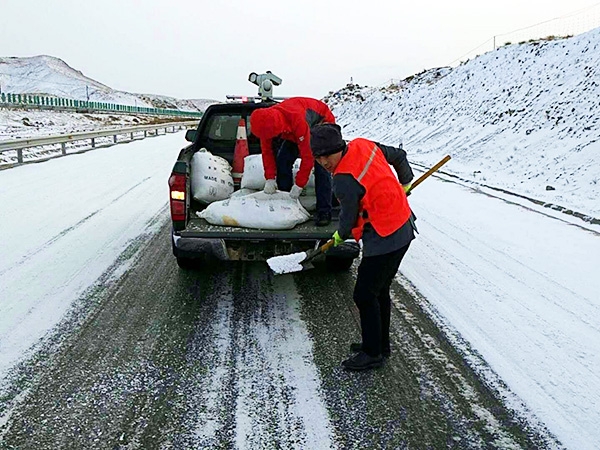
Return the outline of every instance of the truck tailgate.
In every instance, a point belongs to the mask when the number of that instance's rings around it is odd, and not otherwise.
[[[205,220],[200,218],[194,213],[192,213],[185,229],[179,232],[180,237],[193,238],[206,238],[236,240],[304,240],[329,239],[337,229],[338,222],[337,217],[338,212],[334,210],[334,216],[332,221],[328,226],[318,227],[315,225],[312,219],[289,230],[268,230],[252,229],[236,227],[212,225]]]

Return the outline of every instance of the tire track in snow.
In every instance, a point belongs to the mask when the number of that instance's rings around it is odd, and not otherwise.
[[[214,308],[210,329],[199,329],[189,345],[188,360],[194,381],[184,390],[190,412],[185,420],[190,431],[178,443],[200,448],[237,448],[250,449],[275,448],[332,448],[332,434],[327,411],[319,394],[320,384],[312,356],[310,340],[298,312],[298,298],[291,277],[270,277],[263,264],[238,264],[223,273],[219,273],[209,300]]]

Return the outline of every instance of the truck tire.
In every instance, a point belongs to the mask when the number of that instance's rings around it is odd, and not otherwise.
[[[198,267],[199,260],[195,259],[180,257],[176,257],[177,264],[181,269],[186,270],[190,270],[195,268]]]
[[[337,272],[348,271],[354,262],[354,258],[345,257],[326,256],[325,261],[326,266],[327,270],[333,272]]]

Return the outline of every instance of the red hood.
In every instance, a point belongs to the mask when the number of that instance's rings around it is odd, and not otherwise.
[[[251,115],[250,120],[251,132],[258,137],[262,139],[269,139],[279,135],[285,131],[285,121],[283,113],[272,107],[255,110]]]

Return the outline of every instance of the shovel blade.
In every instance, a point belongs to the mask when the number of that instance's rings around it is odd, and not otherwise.
[[[286,255],[273,257],[268,259],[267,262],[270,267],[276,275],[281,274],[298,272],[314,268],[312,261],[317,257],[323,253],[323,246],[309,251]]]
[[[296,254],[278,256],[267,259],[267,263],[275,275],[298,272],[310,267],[304,265],[305,261],[311,266],[313,265],[307,259],[307,252],[294,253]]]
[[[311,261],[301,262],[302,269],[303,271],[305,270],[309,270],[314,268],[314,266]]]

